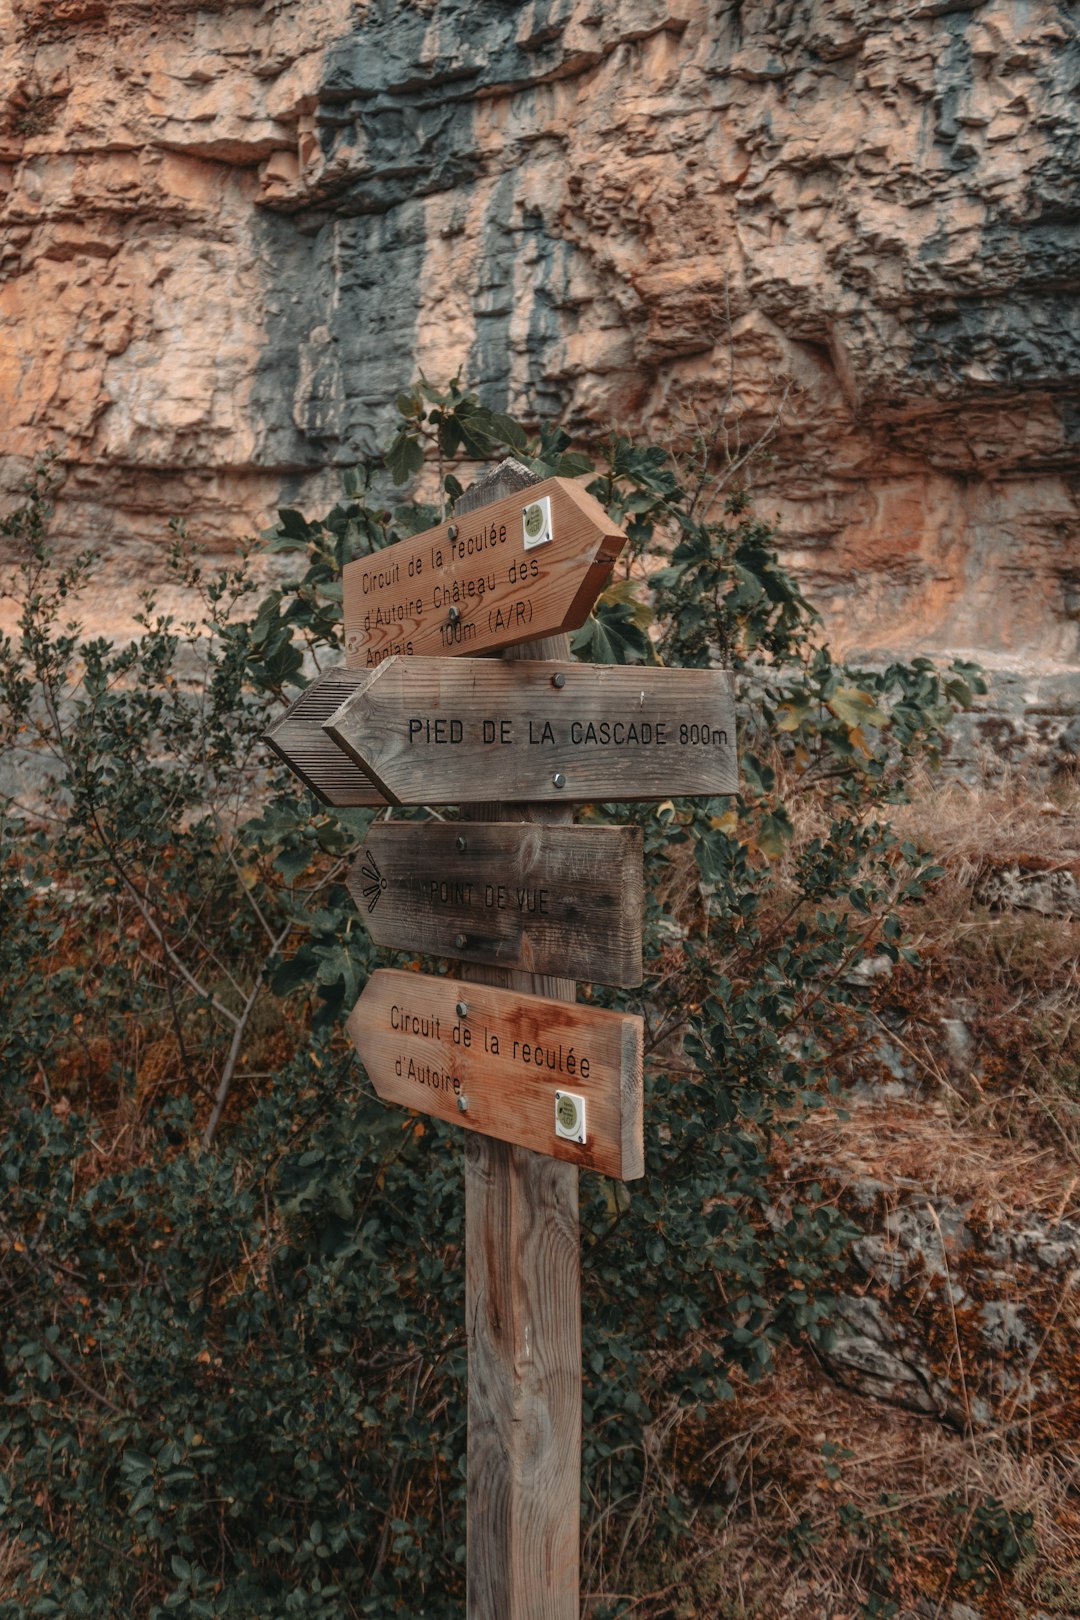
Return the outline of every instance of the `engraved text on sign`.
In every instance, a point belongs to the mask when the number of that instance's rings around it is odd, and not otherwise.
[[[680,795],[726,795],[738,791],[734,700],[730,673],[722,671],[465,659],[413,658],[387,661],[326,723],[327,732],[377,783],[393,803],[454,804],[476,800],[479,788],[505,801],[648,800]]]
[[[643,1025],[641,1017],[411,972],[382,969],[372,975],[346,1026],[379,1097],[625,1181],[643,1175],[642,1057]],[[556,1093],[568,1091],[585,1100],[588,1123],[584,1143],[557,1132]]]
[[[350,874],[349,885],[376,945],[625,986],[642,983],[642,833],[631,827],[558,827],[523,823],[384,823],[374,823]]]
[[[349,668],[373,668],[390,656],[453,655],[506,646],[581,626],[606,583],[625,538],[595,499],[569,479],[551,479],[532,488],[349,563],[343,571],[346,660]]]

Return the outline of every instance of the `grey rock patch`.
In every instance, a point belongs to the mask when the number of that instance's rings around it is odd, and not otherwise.
[[[853,985],[869,985],[892,975],[894,965],[885,955],[874,955],[866,957],[852,966],[843,976],[844,982]]]
[[[1051,1300],[1061,1295],[1067,1321],[1071,1292],[1080,1304],[1080,1226],[1029,1213],[1014,1227],[987,1228],[971,1221],[968,1205],[936,1198],[932,1212],[924,1194],[868,1176],[845,1187],[845,1207],[865,1229],[854,1241],[849,1255],[861,1288],[836,1300],[837,1339],[820,1353],[825,1367],[844,1385],[870,1398],[942,1418],[959,1429],[988,1427],[1001,1420],[1000,1397],[1017,1409],[1032,1396],[1058,1398],[1052,1372],[1041,1364],[1046,1328],[1028,1309],[1024,1291],[1039,1277]],[[974,1337],[976,1354],[968,1369],[966,1388],[958,1387],[949,1355],[941,1355],[941,1311],[959,1313],[966,1352]],[[994,1368],[992,1390],[980,1391],[971,1375],[979,1363]]]
[[[1010,909],[1032,911],[1045,916],[1080,917],[1080,883],[1075,872],[1069,868],[1022,869],[1018,862],[984,871],[977,879],[973,891],[975,899],[994,909]]]
[[[973,1042],[970,1029],[963,1019],[955,1017],[943,1017],[941,1021],[947,1052],[955,1067],[966,1071],[970,1066],[973,1053]]]

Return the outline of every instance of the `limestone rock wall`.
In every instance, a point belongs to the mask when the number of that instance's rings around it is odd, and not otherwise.
[[[763,510],[780,514],[788,552],[844,642],[865,647],[972,647],[1017,666],[1059,670],[1080,652],[1080,100],[1080,42],[1075,8],[1048,0],[478,0],[220,0],[194,8],[174,0],[0,0],[0,449],[9,486],[34,450],[58,441],[70,467],[60,518],[67,536],[105,545],[119,592],[160,548],[166,518],[184,512],[195,531],[222,544],[262,524],[279,499],[316,502],[333,468],[352,460],[396,389],[422,368],[439,379],[461,367],[490,404],[530,417],[559,414],[580,434],[611,422],[658,434],[725,408],[746,438],[766,428],[788,387],[786,417],[756,478]]]

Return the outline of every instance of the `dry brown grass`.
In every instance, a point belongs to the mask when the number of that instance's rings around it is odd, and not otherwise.
[[[0,1601],[10,1600],[14,1598],[14,1592],[12,1584],[14,1576],[27,1568],[28,1560],[24,1551],[16,1542],[4,1537],[0,1537]]]
[[[970,1207],[971,1217],[984,1230],[1013,1225],[1026,1216],[1039,1215],[1053,1222],[1080,1219],[1080,1174],[1051,1147],[1017,1141],[1003,1151],[1002,1135],[944,1100],[903,1102],[891,1098],[888,1102],[847,1101],[844,1108],[826,1108],[809,1117],[800,1130],[796,1147],[798,1164],[792,1163],[787,1174],[804,1179],[820,1179],[823,1166],[835,1166],[843,1184],[873,1179],[896,1191],[917,1191],[933,1203],[949,1202]]]
[[[903,971],[880,990],[875,1007],[931,1096],[946,1102],[952,1115],[977,1131],[1008,1142],[1010,1155],[1024,1157],[1031,1147],[1050,1150],[1080,1172],[1080,919],[985,905],[978,898],[980,881],[990,871],[1066,870],[1080,875],[1080,784],[1070,781],[1028,793],[1022,782],[1013,781],[984,792],[952,782],[932,793],[926,785],[896,816],[897,833],[934,852],[946,873],[922,904],[908,907],[904,920],[925,963],[922,971]],[[968,1046],[948,1040],[946,1020],[958,1021]]]
[[[680,1563],[664,1554],[652,1527],[639,1523],[623,1551],[621,1588],[639,1594],[625,1612],[639,1620],[859,1620],[873,1611],[873,1544],[887,1561],[894,1620],[952,1620],[952,1603],[964,1603],[986,1620],[1080,1617],[1080,1382],[1075,1295],[1069,1276],[992,1276],[976,1253],[948,1279],[964,1289],[964,1306],[950,1308],[943,1282],[914,1276],[889,1306],[962,1401],[978,1395],[990,1404],[990,1422],[949,1423],[874,1401],[836,1384],[810,1352],[787,1356],[761,1385],[738,1384],[735,1399],[700,1416],[673,1405],[656,1418],[650,1469],[693,1498],[695,1553]],[[776,1165],[788,1189],[816,1180],[842,1207],[859,1182],[880,1183],[885,1211],[903,1202],[959,1211],[978,1238],[1032,1222],[1080,1221],[1080,924],[1069,918],[988,909],[975,896],[981,874],[1000,867],[1080,869],[1080,784],[1033,790],[1016,780],[983,791],[927,777],[893,817],[897,835],[933,852],[946,875],[902,916],[924,966],[897,968],[868,987],[863,1040],[853,1039],[843,1062],[861,1091],[810,1116]],[[982,1594],[957,1576],[956,1547],[988,1502],[1033,1518],[1034,1551]],[[1030,1376],[1010,1381],[979,1330],[980,1305],[997,1298],[1022,1302],[1038,1348]],[[795,839],[775,870],[779,881],[763,925],[789,905],[794,856],[824,825],[818,803],[792,799]],[[873,1082],[891,1078],[864,1035],[875,1028],[898,1052],[909,1076],[905,1097],[873,1091]],[[964,1040],[947,1040],[945,1019],[963,1026]],[[868,1280],[853,1272],[849,1285],[859,1293]]]
[[[978,787],[925,775],[914,782],[910,804],[897,807],[892,819],[898,834],[932,849],[958,883],[970,886],[976,874],[989,861],[999,865],[1011,860],[1025,861],[1033,857],[1045,862],[1080,863],[1080,782],[1064,780],[1052,785],[1032,784],[1019,777],[1009,777],[993,787]]]
[[[656,1466],[698,1486],[702,1496],[694,1511],[695,1553],[679,1561],[665,1556],[650,1536],[636,1540],[627,1564],[624,1590],[640,1594],[627,1613],[644,1620],[862,1620],[875,1580],[868,1553],[873,1546],[888,1561],[888,1590],[899,1606],[896,1620],[948,1620],[952,1601],[968,1602],[989,1620],[1024,1620],[1038,1594],[1065,1582],[1080,1553],[1080,1465],[1007,1444],[999,1435],[963,1436],[916,1415],[863,1399],[825,1379],[811,1355],[785,1358],[775,1373],[758,1385],[740,1384],[734,1401],[709,1412],[704,1419],[685,1413],[668,1425]],[[958,1581],[954,1554],[974,1509],[991,1498],[1013,1512],[1033,1514],[1036,1547],[1008,1582],[996,1582],[980,1597]],[[590,1617],[601,1604],[598,1597],[583,1611]]]

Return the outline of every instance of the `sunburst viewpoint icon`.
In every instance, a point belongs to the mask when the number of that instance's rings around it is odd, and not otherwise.
[[[382,876],[374,857],[369,851],[365,851],[364,858],[361,868],[361,877],[365,880],[362,892],[368,903],[368,914],[373,912],[382,893],[387,888],[387,881]]]

